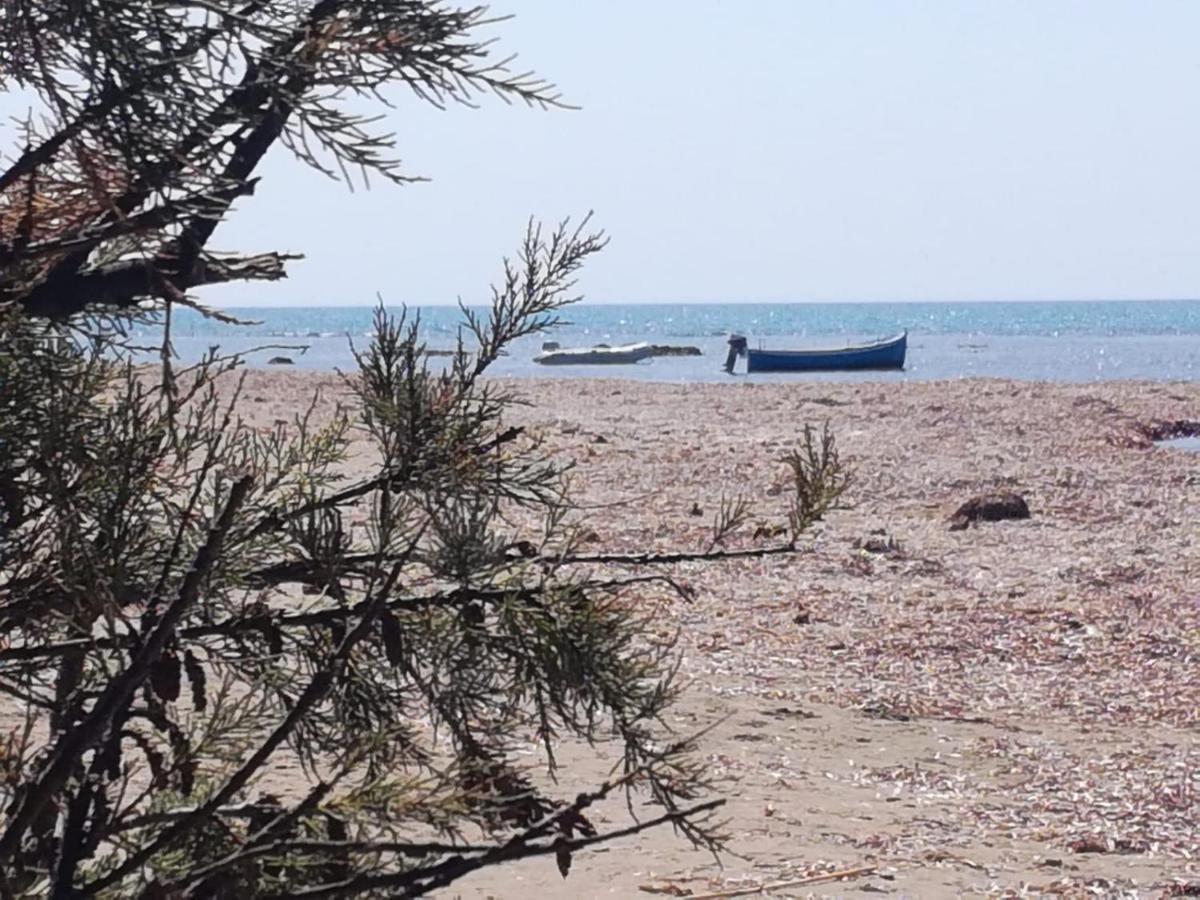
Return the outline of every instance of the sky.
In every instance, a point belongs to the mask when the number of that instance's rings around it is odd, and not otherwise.
[[[405,94],[387,120],[410,172],[431,181],[399,188],[384,183],[352,194],[277,150],[268,160],[259,190],[216,235],[214,248],[305,252],[283,283],[212,288],[200,298],[219,305],[370,304],[378,293],[389,303],[482,302],[531,215],[553,219],[592,211],[612,243],[581,275],[580,288],[592,302],[807,301],[1192,298],[1200,295],[1200,4],[1190,2],[883,0],[850,3],[833,0],[493,0],[492,12],[516,17],[496,27],[499,54],[518,52],[516,64],[554,81],[578,110],[543,112],[484,98],[481,108],[438,111]]]

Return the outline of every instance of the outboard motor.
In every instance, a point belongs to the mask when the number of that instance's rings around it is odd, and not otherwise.
[[[747,339],[743,336],[735,334],[731,334],[728,341],[730,347],[728,355],[723,369],[728,373],[732,373],[738,356],[743,356],[747,355]]]

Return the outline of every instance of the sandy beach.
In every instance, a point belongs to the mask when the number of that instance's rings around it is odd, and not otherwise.
[[[692,602],[652,590],[630,602],[658,605],[663,638],[677,634],[688,686],[670,724],[682,734],[712,728],[701,746],[725,797],[729,853],[718,863],[663,829],[579,857],[565,882],[549,860],[535,860],[461,881],[446,897],[698,897],[775,884],[771,896],[1027,894],[1159,896],[1200,880],[1200,550],[1195,519],[1200,493],[1200,455],[1152,446],[1144,429],[1158,421],[1200,418],[1200,385],[1121,383],[1070,385],[977,380],[918,384],[665,385],[611,380],[512,382],[530,403],[515,415],[575,463],[579,500],[604,507],[590,519],[598,548],[631,552],[700,547],[722,494],[750,498],[756,523],[780,522],[783,513],[781,453],[796,443],[804,424],[830,425],[856,477],[845,501],[793,556],[676,567],[675,574],[697,591]],[[246,414],[265,425],[287,418],[314,387],[326,388],[326,410],[341,388],[333,375],[255,371],[248,376]],[[1029,500],[1032,518],[950,530],[946,518],[971,495],[998,488],[1017,490]],[[571,792],[603,777],[611,761],[603,748],[568,747],[561,790]],[[596,818],[610,827],[627,821],[623,803],[613,803]],[[856,873],[833,883],[787,884],[845,869]],[[748,532],[737,547],[759,545]]]
[[[0,897],[199,898],[433,897],[437,900],[827,898],[1200,898],[1200,127],[1191,109],[1200,4],[888,3],[456,3],[431,0],[96,3],[38,0],[0,6],[0,89],[11,123],[0,197]]]
[[[797,444],[805,424],[830,427],[855,477],[842,508],[829,515],[793,555],[674,566],[670,572],[695,591],[692,600],[651,588],[627,601],[655,612],[659,639],[677,639],[687,686],[668,724],[682,736],[707,729],[700,751],[722,796],[728,851],[718,861],[664,828],[579,854],[566,881],[549,858],[529,861],[467,877],[441,897],[524,898],[774,896],[1173,896],[1200,889],[1200,725],[1200,454],[1158,448],[1146,438],[1155,422],[1200,419],[1200,385],[1123,382],[1077,385],[979,380],[907,384],[670,384],[580,379],[507,381],[528,402],[512,415],[574,467],[577,498],[595,509],[588,520],[596,550],[632,553],[703,548],[722,496],[744,495],[753,505],[752,523],[730,548],[768,546],[753,530],[783,522],[786,473],[779,456]],[[320,389],[316,418],[330,415],[345,386],[335,374],[253,369],[247,374],[243,413],[265,431],[284,424]],[[1032,517],[950,530],[948,516],[974,494],[1001,488],[1021,493]],[[615,747],[565,746],[557,795],[569,797],[606,777]],[[307,789],[296,767],[270,778],[271,791],[298,796]],[[622,799],[596,809],[596,825],[614,828],[630,822]],[[851,873],[839,881],[810,881],[838,871]]]

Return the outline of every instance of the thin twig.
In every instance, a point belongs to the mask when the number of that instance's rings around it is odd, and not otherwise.
[[[8,859],[19,849],[26,831],[34,819],[59,792],[81,755],[102,739],[114,714],[126,704],[146,678],[154,661],[158,659],[184,613],[196,600],[202,583],[218,557],[223,540],[251,486],[251,477],[245,476],[234,484],[222,513],[199,552],[176,597],[166,608],[152,631],[123,672],[112,680],[83,721],[64,734],[42,773],[23,796],[20,806],[11,816],[0,840],[0,860]]]
[[[728,890],[690,896],[689,900],[721,900],[725,898],[741,897],[789,888],[869,875],[878,870],[875,865],[855,868],[820,874],[798,879],[777,882],[751,887]]]

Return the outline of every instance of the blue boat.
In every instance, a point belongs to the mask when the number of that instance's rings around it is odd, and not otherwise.
[[[729,339],[730,350],[725,365],[725,371],[732,373],[737,357],[745,356],[747,360],[747,373],[862,370],[903,370],[907,344],[907,330],[898,335],[868,343],[838,348],[814,350],[770,350],[749,348],[745,336],[733,334]]]

